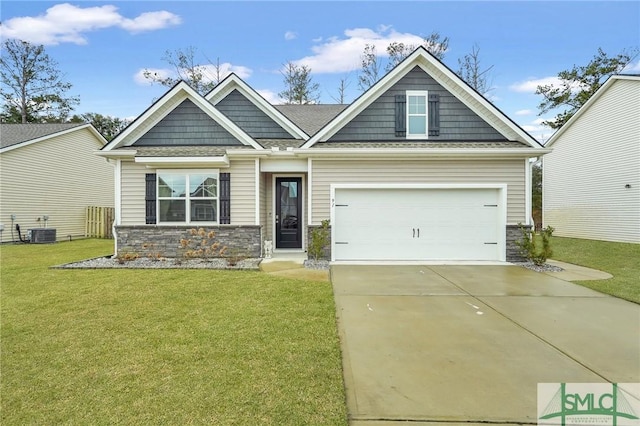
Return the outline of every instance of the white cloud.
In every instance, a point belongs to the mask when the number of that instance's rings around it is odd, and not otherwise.
[[[542,124],[544,120],[545,121],[552,120],[552,118],[538,118],[530,122],[524,124],[520,123],[521,127],[539,141],[544,144],[551,136],[555,130],[549,127]]]
[[[240,78],[245,79],[251,76],[252,72],[250,68],[243,66],[233,65],[229,63],[221,63],[220,65],[219,76],[221,80],[228,76],[229,74],[234,73]],[[204,83],[214,81],[218,78],[218,70],[216,70],[216,66],[212,64],[208,64],[197,67],[202,74]],[[180,78],[175,70],[166,68],[147,68],[150,72],[155,74],[162,79],[171,78],[175,79]],[[151,85],[150,81],[144,77],[144,73],[145,69],[141,69],[132,77],[137,84],[144,85]]]
[[[523,93],[535,93],[538,86],[543,85],[552,85],[557,86],[561,85],[561,80],[556,76],[551,76],[538,79],[534,79],[528,80],[514,84],[509,87],[512,91]]]
[[[533,111],[529,109],[522,109],[524,110],[519,110],[515,112],[515,115],[520,116],[525,116],[533,114]]]
[[[280,104],[281,102],[280,98],[278,97],[277,93],[267,89],[258,89],[257,92],[258,93],[267,101],[272,104]]]
[[[117,6],[108,5],[84,8],[65,3],[50,7],[45,14],[34,17],[20,17],[12,18],[2,23],[0,30],[3,38],[15,38],[37,44],[50,45],[56,45],[62,43],[87,44],[85,33],[113,27],[119,27],[131,33],[135,33],[156,30],[180,24],[183,20],[177,15],[166,11],[146,12],[132,19],[119,15]]]
[[[366,44],[375,45],[378,56],[386,56],[386,47],[393,41],[411,45],[419,45],[424,42],[422,37],[411,33],[401,33],[394,30],[389,26],[381,26],[376,30],[365,28],[348,29],[344,31],[344,37],[332,37],[312,47],[313,54],[292,62],[298,65],[306,65],[315,73],[339,73],[352,71],[360,68],[361,56]]]
[[[285,40],[289,41],[297,38],[297,33],[296,33],[292,31],[286,31],[284,35]]]

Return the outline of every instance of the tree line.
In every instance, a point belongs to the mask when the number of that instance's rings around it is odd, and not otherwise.
[[[10,39],[2,43],[0,59],[0,95],[3,102],[0,119],[4,123],[23,123],[84,122],[91,123],[109,141],[129,123],[124,119],[96,113],[72,114],[75,108],[80,102],[79,97],[69,94],[72,84],[64,80],[57,62],[48,55],[42,45],[35,45],[25,41]],[[610,75],[620,73],[637,55],[637,49],[611,56],[599,48],[597,53],[587,65],[573,67],[558,73],[558,84],[539,85],[535,92],[543,98],[538,107],[539,115],[553,111],[560,110],[554,118],[543,123],[553,129],[558,129],[592,96]],[[197,49],[193,47],[167,52],[161,59],[173,68],[177,77],[162,76],[148,69],[144,69],[143,76],[151,82],[169,87],[181,80],[185,81],[201,94],[207,93],[221,81],[223,71],[218,58],[215,64],[209,60],[203,65],[196,57]],[[358,75],[358,86],[361,91],[365,91],[414,51],[419,46],[392,41],[386,48],[384,56],[377,53],[375,45],[366,44],[360,57],[361,65]],[[278,95],[284,104],[312,104],[320,102],[320,86],[313,79],[311,67],[290,61],[285,63],[281,71],[284,88]],[[482,64],[479,45],[474,44],[471,52],[458,59],[457,74],[480,94],[485,96],[493,89],[491,75],[494,65],[486,66]],[[434,31],[420,44],[440,61],[444,60],[449,44],[449,39]],[[346,103],[346,90],[351,83],[348,76],[340,79],[336,96],[331,96],[337,103]]]

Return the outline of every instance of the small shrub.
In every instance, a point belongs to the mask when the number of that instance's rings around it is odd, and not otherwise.
[[[520,254],[537,265],[543,265],[553,254],[550,244],[550,240],[554,230],[554,227],[548,226],[540,231],[542,242],[542,248],[538,251],[534,232],[519,223],[519,226],[522,234],[522,238],[516,242],[520,250]]]
[[[308,249],[308,255],[311,259],[316,260],[324,258],[324,252],[325,248],[329,245],[330,240],[329,225],[329,220],[323,220],[320,227],[316,228],[311,231],[310,239]]]
[[[124,251],[119,253],[116,257],[117,260],[119,264],[123,264],[126,262],[135,260],[139,258],[139,253],[135,252]]]
[[[194,228],[189,231],[190,238],[184,238],[180,239],[179,246],[184,250],[182,255],[186,258],[199,258],[206,259],[212,257],[224,257],[227,249],[227,247],[223,246],[219,243],[214,241],[215,237],[215,232],[212,230],[208,232],[202,228],[196,229]]]

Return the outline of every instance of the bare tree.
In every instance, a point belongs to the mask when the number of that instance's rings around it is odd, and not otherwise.
[[[208,62],[204,64],[198,63],[196,56],[197,48],[191,46],[173,51],[167,50],[161,59],[170,65],[173,69],[175,76],[163,76],[156,72],[148,69],[143,70],[143,77],[153,83],[160,84],[164,86],[171,87],[180,81],[184,81],[199,93],[204,95],[210,91],[218,84],[221,79],[221,68],[219,58],[215,65],[205,57]]]
[[[481,65],[480,54],[479,55],[480,49],[478,45],[474,44],[471,52],[458,59],[459,68],[458,75],[477,91],[484,96],[493,89],[492,85],[491,70],[493,69],[493,65],[483,69]]]
[[[395,41],[390,43],[385,50],[388,57],[384,70],[388,72],[400,63],[416,49],[420,46],[422,46],[439,60],[443,60],[449,44],[449,37],[443,37],[437,32],[433,32],[424,39],[422,43],[418,45],[414,44],[407,44]],[[359,76],[359,88],[363,91],[365,91],[378,81],[380,77],[381,62],[386,61],[377,54],[375,45],[370,44],[366,44],[361,59],[361,70]]]
[[[339,84],[338,89],[338,93],[337,97],[331,96],[333,100],[340,104],[345,104],[345,99],[346,91],[350,83],[349,79],[349,75],[348,75],[341,78]]]
[[[25,41],[10,39],[4,42],[0,59],[0,94],[3,100],[3,106],[2,121],[7,122],[21,123],[36,122],[65,122],[68,118],[75,105],[79,104],[79,97],[65,95],[72,86],[70,82],[65,82],[56,62],[48,56],[43,45],[35,45]]]
[[[284,70],[281,72],[284,78],[285,89],[277,95],[287,104],[313,104],[318,103],[319,97],[319,84],[312,81],[311,70],[307,65],[297,65],[291,62],[284,65]]]
[[[386,67],[386,71],[389,71],[403,60],[416,49],[420,45],[410,44],[405,44],[401,42],[393,42],[388,45],[386,51],[389,56],[389,60]],[[443,60],[449,44],[449,37],[443,37],[437,32],[433,32],[427,37],[423,39],[422,46],[433,55],[440,60]]]
[[[380,68],[376,51],[375,45],[370,44],[366,44],[362,55],[361,56],[361,70],[358,78],[359,88],[364,92],[379,80]]]

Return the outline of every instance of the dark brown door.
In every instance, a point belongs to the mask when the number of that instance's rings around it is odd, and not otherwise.
[[[276,248],[302,248],[302,178],[295,178],[284,177],[280,178],[276,178]]]

